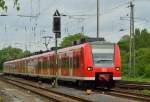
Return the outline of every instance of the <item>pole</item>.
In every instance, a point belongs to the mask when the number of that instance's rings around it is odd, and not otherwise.
[[[44,46],[45,44],[46,50],[49,50],[48,46],[50,42],[50,38],[51,40],[52,36],[43,36],[42,38],[44,39],[44,44],[43,42]]]
[[[129,76],[131,76],[132,72],[132,66],[133,68],[133,74],[135,77],[135,44],[134,31],[134,6],[132,2],[130,2],[130,9],[131,7],[130,16],[130,43],[129,56]]]
[[[99,0],[97,0],[97,38],[99,38]]]
[[[132,10],[132,35],[133,39],[132,37],[133,41],[132,44],[133,42],[133,75],[135,78],[135,36],[134,23],[134,7],[133,3],[131,8],[132,8],[131,12]]]
[[[132,29],[131,31],[132,26],[131,28],[132,22],[131,20],[132,16],[131,18],[132,12],[131,14],[132,9],[130,12],[130,43],[129,47],[130,45],[129,52],[129,73],[128,71],[129,77],[131,76],[131,72],[132,62]],[[131,7],[131,2],[130,4],[130,9]]]
[[[57,41],[58,43],[57,38],[57,32],[55,35],[55,48],[56,46],[55,50],[56,62],[56,76],[54,84],[56,84],[53,86],[57,87],[58,85],[58,69],[57,56]]]
[[[40,4],[40,0],[39,1],[39,16],[40,14],[40,7],[41,9]]]
[[[57,49],[58,48],[57,45],[58,41],[57,40],[59,39],[56,39],[61,37],[61,16],[58,10],[56,10],[53,16],[53,31],[55,34],[55,57],[56,55],[55,59],[55,63],[56,67],[55,65],[56,69],[55,67],[56,71],[56,75],[55,79],[53,83],[53,87],[57,87],[58,85],[58,63],[57,56],[58,58]]]

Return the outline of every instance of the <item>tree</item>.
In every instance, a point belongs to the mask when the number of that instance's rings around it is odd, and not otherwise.
[[[135,31],[135,47],[136,49],[145,48],[150,48],[149,40],[150,38],[150,33],[146,30],[148,29],[144,29],[140,31],[141,30],[137,29]]]
[[[136,65],[135,69],[136,67],[136,72],[138,76],[146,77],[150,77],[150,59],[149,61],[150,57],[150,48],[140,48],[140,49],[136,51]]]
[[[130,39],[129,35],[124,35],[118,43],[119,44],[122,51],[128,52],[129,50],[129,43]]]
[[[7,11],[8,7],[7,6],[5,0],[0,0],[0,9]],[[14,2],[14,7],[18,10],[20,10],[20,7],[19,0],[13,0]]]
[[[64,37],[62,43],[61,41],[60,47],[64,47],[72,45],[73,41],[76,41],[81,39],[82,38],[87,38],[87,36],[85,36],[81,33],[77,33],[79,34],[70,35],[66,37]]]
[[[9,46],[10,47],[5,48],[1,50],[0,51],[0,70],[2,70],[3,64],[4,62],[9,60],[16,59],[23,57],[30,54],[30,52],[28,51],[22,51],[21,49],[17,48],[13,48]]]
[[[150,43],[149,45],[150,33],[146,30],[148,29],[141,29],[143,30],[137,29],[135,29],[135,37],[134,35],[135,41],[135,49],[136,47],[135,56],[135,65],[136,75],[139,76],[146,77],[150,77],[150,59],[149,61],[150,57]],[[130,37],[127,35],[126,35],[122,37],[118,43],[120,45],[121,53],[122,63],[122,67],[124,75],[126,75],[128,73],[128,69],[129,55],[129,47]]]
[[[140,29],[135,29],[135,44],[136,44],[135,48],[138,49],[140,45],[139,46],[140,42],[140,37],[141,33]]]

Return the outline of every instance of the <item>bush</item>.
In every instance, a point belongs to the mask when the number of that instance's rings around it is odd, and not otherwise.
[[[136,65],[137,75],[139,76],[150,77],[150,48],[140,48],[140,49],[136,51]]]

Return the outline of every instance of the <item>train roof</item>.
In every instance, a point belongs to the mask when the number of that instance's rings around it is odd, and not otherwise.
[[[89,38],[91,39],[82,39],[79,41],[73,42],[73,44],[74,45],[63,48],[59,48],[58,50],[58,53],[60,53],[64,52],[68,49],[69,50],[81,47],[88,43],[88,44],[95,45],[112,45],[115,43],[111,43],[106,41],[102,38],[91,38],[93,39]],[[44,51],[44,53],[41,52],[41,50],[39,54],[35,54],[31,56],[29,56],[22,58],[17,59],[8,61],[4,63],[10,63],[14,62],[21,61],[28,59],[32,59],[37,57],[37,58],[41,56],[46,56],[44,55],[55,53],[55,48],[53,48],[53,50],[48,51]]]

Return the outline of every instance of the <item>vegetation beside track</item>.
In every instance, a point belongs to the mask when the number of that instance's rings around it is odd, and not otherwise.
[[[20,58],[30,54],[30,52],[28,51],[24,51],[18,48],[6,47],[8,48],[5,48],[1,50],[0,51],[0,73],[2,71],[3,67],[3,62],[14,59]]]
[[[150,90],[137,90],[141,92],[139,93],[146,95],[150,95]]]
[[[122,80],[129,81],[144,82],[146,82],[150,83],[150,78],[140,77],[132,77],[124,76],[123,75]]]
[[[3,102],[3,100],[1,96],[0,97],[0,102]]]
[[[132,69],[132,78],[130,77],[131,78],[126,77],[122,79],[128,80],[145,81],[148,79],[150,79],[150,59],[149,61],[150,57],[150,32],[147,31],[147,29],[139,30],[141,29],[136,29],[135,32],[135,37],[134,35],[135,39],[135,79],[133,76],[133,66]],[[123,36],[121,40],[117,43],[120,45],[121,50],[122,64],[122,68],[123,76],[128,76],[129,70],[129,45],[130,39],[129,35],[124,35],[126,36]]]
[[[83,35],[85,34],[79,33],[78,34],[70,35],[66,37],[64,37],[62,42],[60,43],[60,47],[66,47],[72,45],[73,41],[76,41],[81,39],[82,38],[88,38],[88,36]]]

